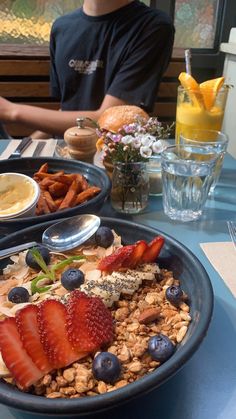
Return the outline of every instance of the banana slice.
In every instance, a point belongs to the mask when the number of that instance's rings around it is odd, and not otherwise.
[[[154,274],[158,274],[160,273],[160,269],[158,265],[155,263],[149,263],[139,266],[139,270],[142,272],[149,272]]]
[[[81,291],[82,291],[89,295],[95,296],[99,296],[108,307],[112,306],[114,302],[119,300],[121,294],[132,295],[141,285],[143,280],[155,280],[157,274],[161,273],[158,265],[154,264],[148,264],[142,265],[136,269],[129,269],[124,272],[118,272],[114,271],[112,274],[100,276],[101,275],[86,275],[86,279],[84,284],[80,286]]]

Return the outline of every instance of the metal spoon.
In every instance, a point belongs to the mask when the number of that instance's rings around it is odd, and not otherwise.
[[[42,238],[42,244],[51,250],[62,251],[69,250],[79,246],[86,241],[96,232],[99,227],[101,222],[100,218],[95,215],[88,214],[84,214],[60,221],[47,228],[43,233]]]
[[[96,232],[99,227],[101,222],[100,218],[95,215],[89,214],[83,214],[60,221],[54,224],[49,227],[43,232],[42,239],[42,244],[50,250],[57,251],[64,251],[72,249],[79,246],[90,238]],[[0,251],[0,260],[13,255],[21,251],[39,245],[35,242],[30,242],[16,246],[6,249]]]

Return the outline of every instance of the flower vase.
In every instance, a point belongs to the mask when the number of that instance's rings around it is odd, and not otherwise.
[[[105,156],[103,159],[103,165],[107,173],[110,178],[111,180],[112,178],[112,177],[114,166],[111,160],[108,156]]]
[[[115,162],[112,177],[111,202],[114,209],[119,212],[133,214],[138,213],[144,209],[148,205],[149,187],[149,177],[146,168],[146,162],[137,162],[127,163]]]
[[[149,190],[149,194],[152,196],[157,196],[162,194],[162,184],[161,163],[161,156],[162,155],[158,154],[151,157],[150,157],[148,162],[147,165],[147,171],[149,175],[149,186],[150,186]]]

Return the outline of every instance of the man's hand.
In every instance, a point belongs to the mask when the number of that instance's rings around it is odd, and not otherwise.
[[[14,112],[15,108],[17,105],[7,100],[2,97],[0,97],[0,120],[3,122],[13,122],[14,120]]]
[[[34,140],[43,139],[47,139],[52,138],[52,135],[49,134],[41,131],[35,131],[29,136]]]

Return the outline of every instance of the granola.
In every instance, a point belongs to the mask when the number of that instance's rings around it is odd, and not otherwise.
[[[156,263],[145,264],[142,268],[104,274],[97,268],[98,260],[113,253],[115,249],[122,247],[119,236],[115,235],[114,244],[107,249],[89,244],[79,248],[75,251],[64,254],[52,254],[52,263],[59,263],[74,254],[83,255],[87,258],[70,262],[70,267],[77,267],[84,272],[85,280],[81,290],[91,295],[98,295],[102,298],[112,315],[114,327],[114,340],[105,350],[118,357],[121,365],[121,372],[118,379],[112,384],[95,378],[93,372],[93,361],[99,352],[90,354],[66,367],[57,369],[43,376],[37,383],[32,385],[27,391],[33,394],[44,396],[48,398],[76,398],[103,394],[117,389],[135,381],[152,372],[162,363],[153,359],[148,350],[148,343],[151,337],[161,334],[167,336],[175,347],[184,339],[191,321],[190,308],[187,295],[183,292],[180,303],[176,305],[170,303],[166,297],[166,290],[170,287],[180,285],[180,281],[174,277],[172,272],[165,269],[160,269]],[[17,311],[28,304],[37,304],[46,299],[51,298],[66,302],[69,292],[61,286],[60,277],[62,270],[57,271],[55,281],[42,284],[51,287],[46,292],[31,294],[29,302],[21,304],[13,304],[7,300],[7,294],[10,288],[15,285],[15,281],[24,286],[30,291],[30,284],[35,275],[35,271],[25,265],[25,251],[13,258],[14,264],[6,267],[3,272],[0,283],[0,313],[2,319],[7,316],[13,317]],[[7,371],[0,359],[0,373],[7,382],[17,385]],[[122,282],[123,289],[118,285]],[[109,282],[111,289],[107,286]]]

